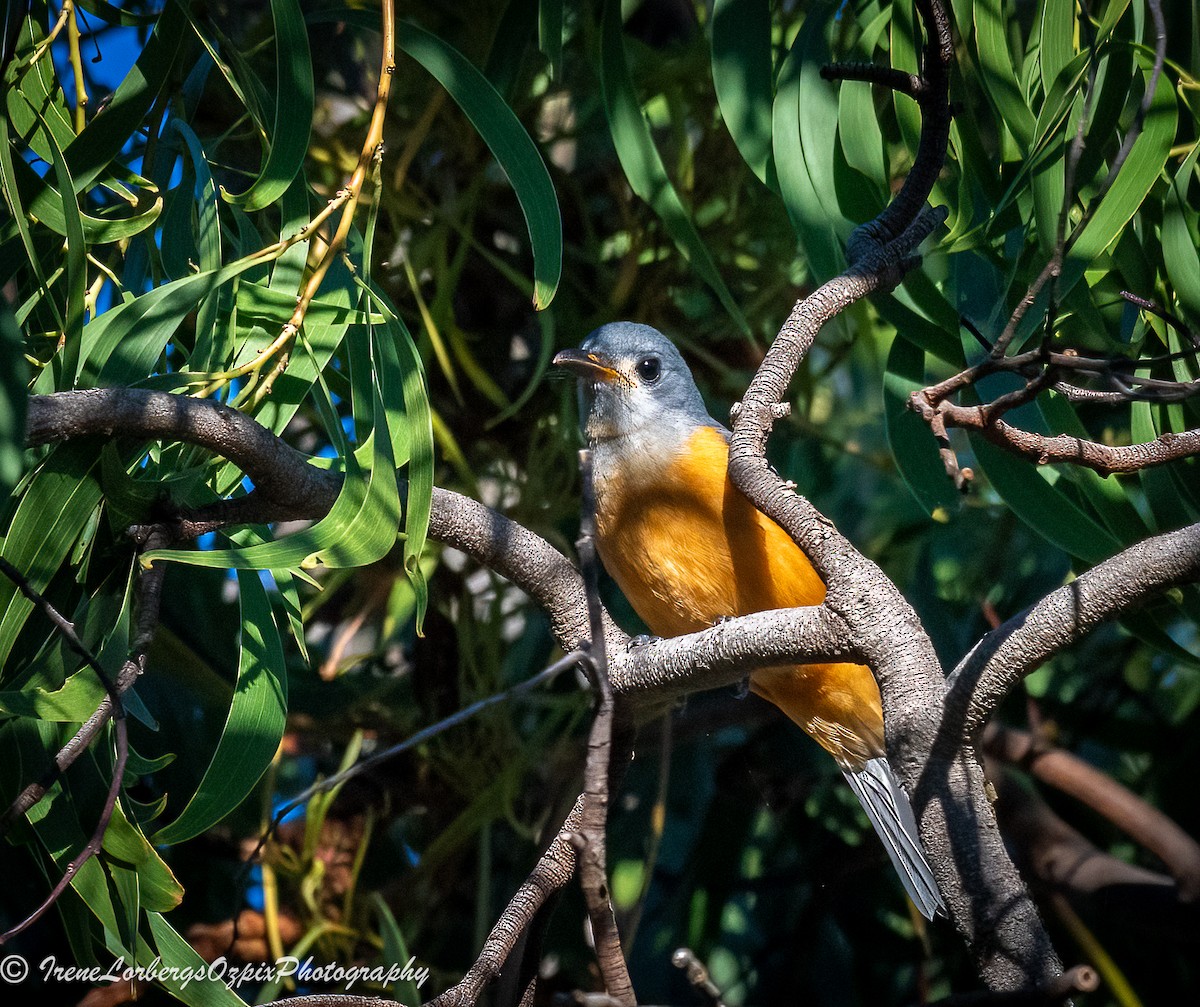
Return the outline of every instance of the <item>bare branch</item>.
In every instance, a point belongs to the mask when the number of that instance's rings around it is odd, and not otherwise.
[[[684,947],[676,950],[672,955],[672,964],[684,971],[689,983],[700,995],[709,1007],[726,1007],[719,987],[712,980],[707,969],[691,949]]]
[[[1000,992],[979,991],[953,995],[932,1003],[929,1007],[1050,1007],[1068,1002],[1068,998],[1076,994],[1094,992],[1099,986],[1099,975],[1091,966],[1077,965],[1051,980],[1031,989]]]
[[[988,406],[963,406],[947,402],[932,407],[921,398],[922,392],[915,392],[910,400],[918,413],[932,423],[935,416],[944,424],[976,431],[991,442],[1036,464],[1069,463],[1089,468],[1104,475],[1133,472],[1200,453],[1200,430],[1193,429],[1179,433],[1166,432],[1151,442],[1118,446],[1107,445],[1067,434],[1048,436],[1023,430],[998,419]]]
[[[1142,541],[1098,565],[986,635],[962,660],[946,682],[946,724],[967,741],[990,719],[996,707],[1014,685],[1056,653],[1083,637],[1099,624],[1127,613],[1173,586],[1200,579],[1200,523]]]
[[[295,997],[291,997],[271,1002],[271,1007],[396,1007],[396,1001],[377,997],[332,993],[319,993]]]
[[[509,901],[484,943],[478,958],[458,983],[431,1001],[426,1007],[472,1007],[478,1000],[482,992],[500,973],[520,939],[549,898],[564,887],[573,876],[576,868],[576,852],[571,838],[577,833],[583,810],[584,798],[581,794],[556,836],[530,875]]]
[[[898,69],[866,62],[837,62],[821,68],[820,76],[826,81],[855,81],[872,83],[886,87],[918,100],[929,91],[929,85],[920,75],[907,73]]]
[[[634,641],[610,654],[610,673],[615,693],[643,703],[665,704],[686,693],[725,687],[743,680],[749,671],[791,663],[810,663],[861,659],[862,654],[852,643],[850,630],[845,620],[825,606],[767,611],[730,619],[709,629],[689,635],[646,642]]]
[[[1160,859],[1177,883],[1179,899],[1188,903],[1200,899],[1200,845],[1171,819],[1139,796],[1069,751],[1053,746],[1031,733],[1002,725],[993,720],[984,730],[981,741],[984,751],[995,758],[1020,766],[1036,778],[1086,804]]]
[[[1128,923],[1137,920],[1147,927],[1179,935],[1200,932],[1200,913],[1195,902],[1186,901],[1170,877],[1122,861],[1099,849],[1054,812],[1032,788],[1019,782],[1015,773],[989,761],[989,778],[997,788],[997,816],[1024,872],[1038,888]]]
[[[596,713],[589,733],[584,781],[584,801],[579,830],[574,839],[579,851],[580,879],[586,902],[598,962],[605,990],[621,1007],[633,1007],[636,1001],[616,924],[607,877],[606,838],[610,775],[613,753],[614,698],[608,675],[605,636],[599,592],[599,564],[595,549],[595,521],[596,507],[590,450],[580,450],[580,468],[583,486],[581,528],[577,548],[585,582],[590,635],[589,655],[593,681],[598,700]]]

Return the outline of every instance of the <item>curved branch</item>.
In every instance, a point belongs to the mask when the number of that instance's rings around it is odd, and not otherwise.
[[[1073,753],[1041,741],[1036,735],[992,721],[984,731],[981,740],[984,751],[995,758],[1020,766],[1039,780],[1089,806],[1161,860],[1177,883],[1179,900],[1186,902],[1200,900],[1200,845],[1170,818],[1133,792]],[[1161,884],[1162,879],[1155,877],[1155,883]]]
[[[208,528],[251,520],[318,519],[328,513],[341,487],[342,476],[310,464],[306,457],[246,414],[219,403],[157,391],[124,388],[77,391],[29,397],[28,443],[42,444],[90,435],[173,440],[208,448],[238,465],[256,486],[253,493],[180,517],[177,529]],[[749,670],[787,661],[832,660],[860,656],[851,646],[845,623],[826,607],[760,613],[729,621],[704,632],[627,649],[627,636],[604,614],[614,693],[659,704],[685,692],[721,687],[739,681]],[[526,591],[550,616],[557,639],[566,651],[590,637],[583,580],[571,562],[541,537],[473,499],[439,487],[433,490],[430,537],[465,553]]]
[[[937,0],[918,0],[926,35],[923,75],[931,88],[922,98],[922,134],[917,161],[900,193],[877,219],[855,231],[847,248],[851,268],[796,304],[768,352],[734,418],[728,474],[737,488],[788,532],[807,555],[829,588],[824,605],[843,619],[880,684],[889,758],[900,779],[911,787],[921,835],[954,922],[970,946],[985,984],[996,991],[1041,987],[1061,974],[1061,965],[1025,887],[1005,851],[985,791],[982,768],[975,754],[939,722],[944,684],[937,655],[915,612],[887,577],[848,543],[809,502],[797,496],[770,468],[764,457],[767,438],[793,374],[824,323],[864,296],[891,289],[913,263],[912,252],[943,216],[924,207],[944,159],[950,122],[948,83],[953,54],[948,15]]]
[[[478,958],[459,982],[428,1003],[428,1007],[473,1007],[485,987],[499,976],[513,950],[546,902],[569,882],[576,869],[577,855],[572,839],[579,827],[583,815],[584,797],[581,793],[555,837],[527,879],[509,901],[485,941]]]
[[[1161,594],[1168,588],[1200,579],[1200,523],[1142,541],[1092,568],[983,637],[959,664],[947,681],[946,708],[947,723],[957,730],[961,739],[972,739],[1012,687],[1052,655],[1082,638],[1099,624],[1119,616]]]
[[[109,388],[30,396],[28,408],[27,443],[37,445],[91,435],[180,441],[209,449],[235,463],[256,486],[249,496],[221,502],[231,506],[221,513],[220,524],[250,520],[321,519],[332,508],[342,484],[341,474],[309,464],[309,458],[243,412],[216,402],[145,389]],[[460,550],[509,579],[532,596],[551,616],[555,633],[566,651],[587,638],[586,601],[580,576],[569,561],[542,538],[474,500],[448,490],[434,488],[430,536]],[[182,518],[199,527],[214,513],[214,507]],[[624,635],[609,619],[605,630],[618,640]]]

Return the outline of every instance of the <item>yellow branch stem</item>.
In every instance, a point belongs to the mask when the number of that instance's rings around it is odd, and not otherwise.
[[[72,67],[76,94],[74,117],[75,130],[77,134],[82,132],[86,125],[86,112],[89,100],[87,92],[80,49],[80,32],[73,0],[63,0],[63,12],[69,12],[67,24],[69,47],[69,59]]]
[[[256,358],[229,375],[235,377],[257,372],[273,357],[279,354],[280,358],[261,384],[252,380],[249,387],[243,391],[235,405],[245,401],[253,386],[253,401],[256,405],[269,393],[275,380],[286,368],[288,360],[287,350],[300,330],[309,306],[316,295],[324,278],[345,245],[372,164],[382,155],[385,115],[395,68],[395,14],[393,0],[384,0],[382,7],[383,52],[376,98],[368,128],[355,171],[343,191],[345,199],[340,220],[334,234],[316,266],[300,290],[295,310],[276,338]],[[214,389],[211,385],[200,394],[209,394]]]

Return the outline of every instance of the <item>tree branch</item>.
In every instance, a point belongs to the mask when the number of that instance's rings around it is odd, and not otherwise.
[[[616,924],[607,877],[606,837],[610,774],[613,758],[614,696],[609,680],[604,629],[599,591],[599,564],[595,549],[595,497],[590,450],[579,452],[583,488],[581,529],[577,547],[585,583],[590,637],[589,655],[594,687],[597,693],[597,708],[588,739],[584,781],[584,800],[579,829],[574,838],[579,853],[580,879],[587,907],[598,964],[606,993],[621,1007],[634,1007],[636,1001]]]
[[[984,729],[981,740],[982,749],[993,758],[1021,767],[1035,778],[1086,804],[1162,861],[1178,886],[1178,898],[1186,903],[1200,900],[1200,845],[1170,818],[1112,778],[1069,751],[1053,746],[1031,733],[993,722]],[[1166,880],[1155,876],[1155,884]]]
[[[490,932],[477,959],[460,981],[430,1002],[426,1007],[472,1007],[478,1000],[483,991],[500,973],[521,937],[550,897],[563,888],[573,876],[576,868],[576,851],[571,839],[577,834],[583,811],[585,796],[581,794],[557,834],[530,875],[510,900]]]
[[[946,682],[946,728],[957,732],[960,739],[969,742],[991,717],[995,709],[1012,687],[1054,654],[1082,638],[1096,626],[1128,612],[1171,587],[1200,579],[1200,523],[1139,542],[1096,566],[983,637],[962,660]]]

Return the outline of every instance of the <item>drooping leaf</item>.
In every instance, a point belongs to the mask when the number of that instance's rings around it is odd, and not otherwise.
[[[713,291],[734,323],[743,333],[750,334],[749,325],[729,290],[668,175],[656,148],[635,93],[626,58],[619,0],[605,0],[602,27],[601,76],[606,116],[618,158],[633,191],[653,209],[684,256]]]
[[[153,836],[155,845],[169,845],[193,838],[224,819],[250,793],[268,767],[282,739],[287,710],[287,682],[282,647],[267,594],[256,572],[239,572],[238,581],[241,610],[241,636],[238,675],[229,712],[215,752],[194,795],[176,819]]]
[[[249,212],[256,211],[272,204],[289,188],[300,172],[308,150],[314,110],[314,90],[313,71],[306,24],[297,0],[270,0],[275,33],[276,73],[272,126],[268,140],[268,150],[261,168],[248,190],[227,198]]]

